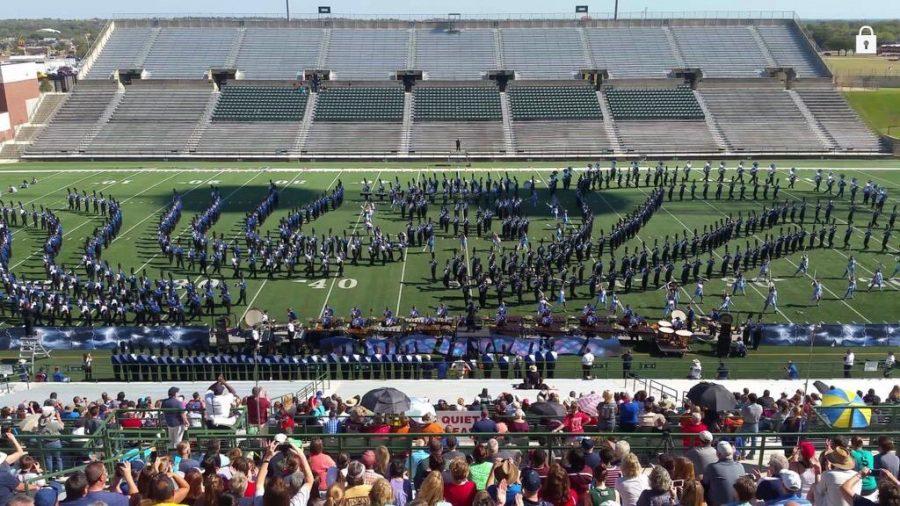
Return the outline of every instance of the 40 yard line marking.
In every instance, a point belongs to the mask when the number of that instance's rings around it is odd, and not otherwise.
[[[405,272],[407,264],[408,255],[409,247],[409,239],[407,236],[407,244],[404,250],[404,254],[403,263],[401,274],[399,290],[395,315],[399,315],[405,277]],[[417,174],[415,181],[415,186],[418,187],[418,183],[421,175],[421,169]]]
[[[319,317],[323,314],[332,293],[337,280],[336,276],[332,281],[332,282],[327,293],[321,309],[319,313]],[[352,238],[355,233],[359,223],[362,218],[363,214],[363,210],[360,210],[357,219],[351,232],[350,237]],[[373,184],[378,181],[382,172],[380,169],[373,180]]]
[[[269,277],[266,277],[263,281],[258,289],[248,303],[241,317],[237,322],[243,321],[244,318],[249,311],[267,283]],[[325,190],[327,192],[335,183],[338,179],[342,171],[339,171],[335,177]],[[285,188],[289,187],[302,173],[299,169],[297,173],[292,180],[287,183],[284,187]]]

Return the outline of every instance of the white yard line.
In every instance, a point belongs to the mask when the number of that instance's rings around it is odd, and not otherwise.
[[[125,231],[125,233],[119,235],[111,241],[111,244],[115,242],[120,238],[124,237],[128,233],[132,231],[135,228],[143,223],[147,220],[158,215],[161,212],[169,206],[168,204],[162,206],[156,210],[150,213],[143,219]],[[187,191],[181,195],[182,197],[187,195],[191,193],[197,189],[205,183],[211,180],[211,178],[205,180],[201,183],[195,186]],[[215,175],[211,177],[216,177]]]
[[[697,308],[701,315],[705,315],[706,314],[700,305],[692,301],[693,297],[692,294],[687,291],[685,287],[681,286],[680,288],[688,298],[688,305],[692,305]],[[617,217],[622,218],[621,214],[606,200],[601,191],[594,192]],[[637,234],[634,235],[644,244],[644,240]],[[614,270],[616,267],[614,264],[609,267]],[[621,301],[619,301],[620,308],[622,306]],[[610,287],[614,290],[617,287]]]
[[[374,167],[346,167],[341,169],[328,167],[303,168],[291,167],[272,167],[264,169],[270,173],[287,172],[302,170],[307,173],[330,173],[339,170],[350,173],[370,173],[374,171],[381,171],[385,173],[413,173],[423,170],[418,168],[386,167],[381,168]],[[450,173],[462,170],[466,172],[494,172],[507,171],[513,173],[528,173],[537,170],[545,172],[554,170],[561,171],[565,166],[536,168],[526,167],[506,167],[498,165],[489,167],[469,167],[462,169],[455,167],[428,167],[428,171],[438,173],[446,172]],[[228,173],[239,173],[256,172],[262,170],[263,166],[254,168],[248,167],[237,168],[233,167],[217,168],[193,168],[189,169],[145,167],[139,170],[157,172],[175,172],[184,170],[195,173],[212,172],[223,170]],[[822,167],[826,170],[840,171],[893,172],[900,171],[900,164],[896,167]],[[55,173],[60,169],[13,169],[4,167],[0,173]],[[107,168],[99,171],[112,173],[132,171],[136,169],[118,168]],[[72,173],[87,172],[93,172],[98,169],[63,169],[62,172]],[[797,167],[796,171],[815,171],[817,167]],[[438,162],[438,160],[426,160],[421,163],[427,165]],[[196,160],[185,160],[185,164]],[[787,173],[784,168],[777,171]],[[695,172],[699,168],[694,166]]]
[[[94,218],[98,215],[93,215],[74,228],[63,234],[62,238],[70,237],[75,231],[88,224],[94,222]],[[41,248],[33,252],[9,268],[11,270],[19,266],[36,255],[40,254],[44,251],[43,247],[43,243],[41,243]],[[139,193],[132,196],[124,200],[120,201],[121,205],[153,187],[147,187]],[[105,186],[100,190],[101,192],[118,183],[118,181]],[[171,176],[165,180],[163,182],[176,176],[178,174]],[[141,171],[133,173],[136,175]]]
[[[410,238],[407,237],[407,244],[404,250],[404,255],[398,295],[396,308],[395,315],[399,315],[403,289],[404,285],[405,276],[409,247]],[[415,181],[416,188],[418,188],[418,183],[421,176],[421,169],[417,174]]]
[[[269,277],[266,277],[263,281],[260,286],[251,299],[248,303],[238,322],[242,321],[251,308],[253,304],[260,294],[267,283]],[[298,170],[297,174],[289,181],[283,186],[282,190],[288,188],[302,173]],[[341,172],[339,172],[331,183],[328,188],[336,182]]]
[[[327,293],[321,309],[318,314],[321,316],[326,308],[331,295],[333,291],[335,285],[337,281],[336,277],[332,279],[332,282]],[[364,211],[360,210],[356,221],[352,230],[351,229],[350,238],[352,239],[361,219]],[[382,173],[382,169],[378,171],[373,181],[373,184],[376,184]]]
[[[838,297],[837,294],[827,287],[823,281],[821,286],[829,293],[835,297],[835,299],[841,301],[844,305],[868,323],[872,322],[841,298]],[[704,199],[703,202],[720,214],[727,217],[728,215]],[[797,264],[792,261],[788,256],[781,257],[796,268]],[[805,275],[811,280],[815,280],[815,278],[807,273]],[[753,233],[753,237],[759,239],[757,235]],[[756,288],[751,284],[750,286],[756,290]],[[681,221],[676,218],[676,220]]]
[[[222,199],[223,206],[225,202],[233,195],[238,192],[244,187],[246,186],[258,176],[262,172],[256,171],[258,172],[252,176],[247,182],[238,187]],[[162,252],[158,252],[153,254],[150,258],[150,260],[148,260],[136,271],[138,272],[142,271],[146,267],[154,260],[162,254]],[[191,229],[189,227],[185,227],[181,229],[181,230],[175,238],[177,239],[184,235],[184,233]],[[196,186],[201,186],[212,178],[209,178]],[[202,275],[198,276],[197,275],[197,279],[201,279]],[[195,283],[198,281],[194,280],[194,282]]]

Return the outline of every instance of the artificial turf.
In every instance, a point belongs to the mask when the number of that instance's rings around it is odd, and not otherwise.
[[[185,232],[192,215],[205,209],[209,200],[209,184],[217,185],[225,199],[222,216],[209,233],[242,240],[243,216],[262,198],[271,179],[281,190],[281,205],[260,229],[277,235],[277,222],[293,207],[310,201],[340,181],[348,188],[344,206],[303,227],[307,233],[366,234],[360,216],[362,181],[378,179],[406,182],[432,173],[430,169],[392,168],[365,170],[253,170],[252,166],[196,169],[189,165],[165,170],[131,167],[109,173],[110,166],[96,164],[75,173],[69,164],[44,166],[51,172],[33,172],[39,183],[14,194],[4,193],[4,201],[54,208],[62,220],[65,236],[57,262],[75,266],[80,261],[84,239],[102,219],[95,214],[68,212],[65,201],[66,188],[103,192],[122,201],[124,212],[123,230],[102,257],[111,264],[145,269],[153,277],[170,274],[177,279],[203,279],[199,272],[173,268],[155,243],[158,218],[169,203],[173,189],[183,193],[184,212],[173,236],[190,237]],[[369,266],[365,253],[359,266],[347,265],[343,278],[260,277],[247,285],[250,306],[267,309],[277,319],[282,319],[290,306],[304,319],[318,316],[325,304],[345,316],[354,305],[379,315],[385,307],[405,315],[413,305],[427,313],[442,302],[458,312],[463,306],[461,291],[430,282],[428,253],[419,248],[410,248],[404,260]],[[868,251],[861,251],[863,227],[870,216],[867,207],[857,210],[851,249],[817,249],[810,251],[810,272],[825,282],[825,298],[818,307],[810,301],[812,277],[793,275],[800,253],[772,261],[772,274],[779,291],[779,312],[768,310],[764,319],[770,322],[882,323],[898,321],[900,305],[894,303],[900,280],[889,280],[884,291],[865,292],[866,283],[878,264],[884,267],[886,278],[894,270],[898,235],[892,238],[887,252],[881,252],[881,228],[874,233]],[[667,200],[646,226],[616,253],[648,244],[708,226],[730,214],[759,210],[773,202],[702,199],[678,201],[677,190],[673,202]],[[608,231],[612,225],[646,199],[649,188],[613,188],[592,193],[588,199],[595,216],[595,229]],[[11,270],[36,280],[44,277],[40,249],[45,237],[43,231],[19,226],[14,234]],[[531,245],[550,239],[556,227],[546,204],[550,199],[546,184],[549,169],[509,172],[521,181],[534,177],[539,189],[539,205],[522,204],[531,222]],[[662,313],[664,290],[620,292],[620,301],[653,320]],[[787,190],[785,180],[778,200],[807,198],[807,219],[811,222],[815,200],[826,196],[812,192],[812,171],[801,171],[795,190]],[[761,311],[767,284],[762,280],[748,284],[747,295],[734,297],[733,311],[740,313]],[[862,181],[872,180],[894,192],[900,182],[900,171],[850,169],[841,171]],[[392,235],[405,229],[405,222],[387,202],[378,205],[374,223]],[[860,290],[853,300],[840,300],[847,283],[841,276],[850,254],[857,258]],[[436,244],[439,278],[445,261],[459,249],[459,239],[440,232]],[[695,307],[706,312],[719,303],[727,283],[716,276],[706,283],[706,300]],[[838,220],[837,246],[841,246],[848,205],[847,197],[837,201],[834,215]],[[32,176],[0,170],[0,187],[5,189]],[[469,244],[485,262],[490,238],[471,238]],[[559,191],[560,200],[577,222],[573,190]],[[525,304],[508,303],[513,313],[534,312],[533,295],[525,294]],[[581,287],[578,299],[568,300],[568,311],[577,311],[587,300],[587,290]],[[882,228],[896,199],[890,197],[880,223]],[[459,171],[461,177],[484,177],[486,172]],[[730,242],[730,251],[745,244],[744,237]],[[489,295],[486,312],[493,312],[497,300]],[[439,205],[432,205],[428,214],[437,220]],[[235,315],[240,317],[246,308],[235,306]],[[226,267],[224,282],[234,283]],[[507,240],[503,247],[512,249],[516,243]],[[684,288],[693,293],[693,282]],[[747,277],[757,275],[752,268]]]
[[[331,163],[315,165],[265,164],[199,162],[97,163],[35,163],[12,164],[0,169],[0,188],[4,189],[2,201],[49,207],[61,218],[65,235],[57,262],[75,266],[80,260],[84,240],[102,220],[97,215],[66,210],[66,188],[99,192],[116,197],[123,205],[124,221],[121,232],[102,257],[114,266],[145,269],[152,278],[170,274],[176,279],[202,280],[200,272],[174,268],[160,252],[156,239],[157,222],[175,190],[183,194],[184,209],[181,220],[172,235],[185,237],[191,216],[208,206],[210,184],[218,187],[225,199],[222,216],[209,233],[242,240],[243,217],[264,195],[270,179],[281,189],[281,205],[259,230],[277,235],[277,223],[293,207],[309,202],[341,181],[347,190],[344,206],[303,227],[306,233],[366,234],[360,218],[362,180],[380,179],[401,183],[443,172],[453,178],[456,168],[393,163],[376,166]],[[393,263],[369,265],[366,254],[359,266],[348,265],[342,278],[277,277],[268,281],[264,275],[248,281],[248,304],[233,307],[232,322],[239,321],[249,307],[265,309],[282,322],[290,306],[305,320],[318,316],[327,304],[344,317],[354,305],[377,316],[386,308],[405,315],[413,305],[428,314],[442,301],[456,314],[462,314],[462,292],[430,280],[428,253],[418,246]],[[897,257],[898,235],[894,235],[887,252],[881,252],[881,230],[874,233],[868,250],[862,251],[863,230],[854,232],[850,249],[817,249],[810,251],[810,274],[824,281],[825,297],[819,306],[811,302],[811,276],[793,276],[800,253],[772,261],[772,274],[779,291],[779,310],[765,313],[764,322],[895,323],[900,319],[899,279],[890,280],[883,291],[865,292],[866,285],[877,265],[883,266],[886,278],[892,273]],[[728,215],[760,209],[773,201],[696,199],[679,201],[677,190],[674,201],[667,201],[642,230],[616,252],[651,244],[712,224]],[[779,161],[782,188],[779,201],[806,198],[808,222],[816,199],[826,197],[813,191],[812,170],[801,170],[795,190],[786,190],[786,167],[840,167],[833,170],[859,179],[862,187],[868,179],[887,188],[890,194],[880,226],[887,222],[900,181],[900,164],[896,160]],[[546,183],[551,168],[497,162],[492,177],[502,176],[502,167],[517,168],[509,174],[521,182],[534,177],[539,190],[539,205],[522,204],[530,219],[531,245],[550,238],[556,226],[546,205],[550,198]],[[592,193],[587,200],[595,215],[594,228],[606,230],[646,199],[650,188],[615,188]],[[41,248],[46,235],[40,230],[20,226],[15,228],[10,269],[30,279],[43,279]],[[661,317],[665,290],[652,288],[640,292],[638,278],[631,293],[619,293],[620,300],[651,320]],[[767,284],[750,282],[745,295],[735,297],[733,309],[739,316],[761,311]],[[387,202],[378,205],[374,223],[392,236],[405,229],[405,222]],[[701,315],[719,304],[727,281],[718,278],[718,256],[714,277],[706,283],[706,301],[694,307]],[[860,290],[853,300],[840,300],[847,283],[841,276],[850,254],[857,258]],[[459,240],[440,231],[436,245],[439,279],[444,263],[459,249]],[[835,244],[841,246],[849,202],[847,197],[836,201],[835,217],[839,220]],[[534,313],[533,296],[528,292],[520,306],[512,296],[506,299],[512,313]],[[578,296],[556,311],[576,313],[589,300],[586,288],[580,287]],[[560,200],[574,220],[580,215],[575,207],[574,190],[559,191]],[[469,244],[485,262],[490,238],[469,238]],[[773,368],[787,356],[805,357],[807,349],[779,350],[771,358]],[[460,177],[486,177],[487,163],[470,171],[459,167]],[[7,189],[35,176],[38,183],[11,195]],[[854,223],[868,223],[869,209],[860,207]],[[494,313],[497,301],[491,291],[484,314]],[[55,354],[61,361],[77,363],[77,355]],[[226,267],[219,282],[235,283]],[[694,177],[701,177],[702,162],[694,162]],[[440,204],[431,206],[428,213],[436,221]],[[683,292],[682,305],[693,291],[693,282]],[[747,240],[742,237],[730,243],[730,251]],[[505,249],[516,246],[507,240]],[[528,197],[522,183],[522,198]],[[746,276],[755,277],[754,268]],[[765,367],[758,372],[765,378]]]

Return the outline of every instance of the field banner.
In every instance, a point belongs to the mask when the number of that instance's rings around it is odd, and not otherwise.
[[[472,426],[475,421],[479,420],[481,415],[480,411],[436,411],[436,418],[444,427],[446,433],[466,433],[470,432]]]
[[[127,342],[131,345],[158,348],[162,346],[176,348],[190,348],[198,350],[207,349],[209,345],[209,326],[199,326],[171,327],[167,326],[149,327],[35,327],[34,331],[41,340],[45,348],[52,350],[81,350],[112,349],[120,342]],[[24,327],[14,327],[0,330],[0,350],[19,349],[20,340],[24,335]]]
[[[611,356],[616,356],[622,354],[622,347],[618,338],[586,338],[582,336],[576,336],[572,337],[561,337],[553,340],[553,351],[555,351],[560,355],[580,355],[589,349],[596,357]]]
[[[811,338],[813,346],[855,347],[880,346],[900,346],[900,324],[831,324],[813,325],[769,324],[763,325],[763,337],[761,343],[765,345],[777,345],[809,346]]]

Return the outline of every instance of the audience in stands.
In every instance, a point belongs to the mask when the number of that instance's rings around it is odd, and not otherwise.
[[[747,391],[734,393],[738,406],[733,412],[712,414],[688,402],[679,407],[668,399],[658,401],[644,392],[624,393],[602,392],[595,410],[584,411],[575,392],[562,398],[554,392],[541,393],[547,403],[560,403],[558,419],[531,421],[525,415],[529,403],[505,392],[494,397],[485,391],[468,405],[462,398],[456,405],[481,411],[463,444],[430,414],[418,417],[372,415],[358,401],[318,392],[307,399],[285,398],[271,402],[258,387],[242,399],[222,377],[205,392],[186,398],[173,386],[166,399],[130,398],[123,393],[113,399],[104,394],[94,403],[78,396],[67,406],[54,395],[42,403],[33,402],[0,411],[8,452],[0,456],[0,506],[12,505],[137,506],[185,504],[193,506],[532,506],[795,505],[900,504],[900,485],[897,480],[899,462],[892,438],[862,433],[848,440],[835,436],[820,443],[805,436],[802,429],[810,423],[819,397],[798,392],[774,398],[767,390],[761,397]],[[168,427],[170,436],[153,453],[137,447],[110,467],[91,458],[108,458],[101,448],[62,448],[47,444],[57,433],[90,435],[103,429],[103,422],[127,430]],[[747,433],[728,421],[747,415],[767,431],[801,428],[781,438],[784,453],[767,450],[764,469],[740,461],[742,448],[751,444]],[[647,432],[660,427],[680,435],[681,443],[650,452],[642,435],[624,440],[606,436],[595,428],[602,425]],[[236,448],[234,439],[212,440],[190,424],[191,409],[202,411],[208,428],[232,431],[253,428],[255,432]],[[369,438],[372,447],[340,446],[328,436],[353,432]],[[394,433],[422,434],[408,447],[377,437]],[[287,416],[298,433],[320,433],[307,444],[282,429]],[[61,478],[44,474],[87,462],[86,466]],[[640,423],[648,413],[662,416],[662,425]],[[535,437],[523,444],[520,434],[556,432],[560,435]],[[41,428],[41,422],[60,426],[56,434]],[[35,417],[35,429],[20,422]]]

